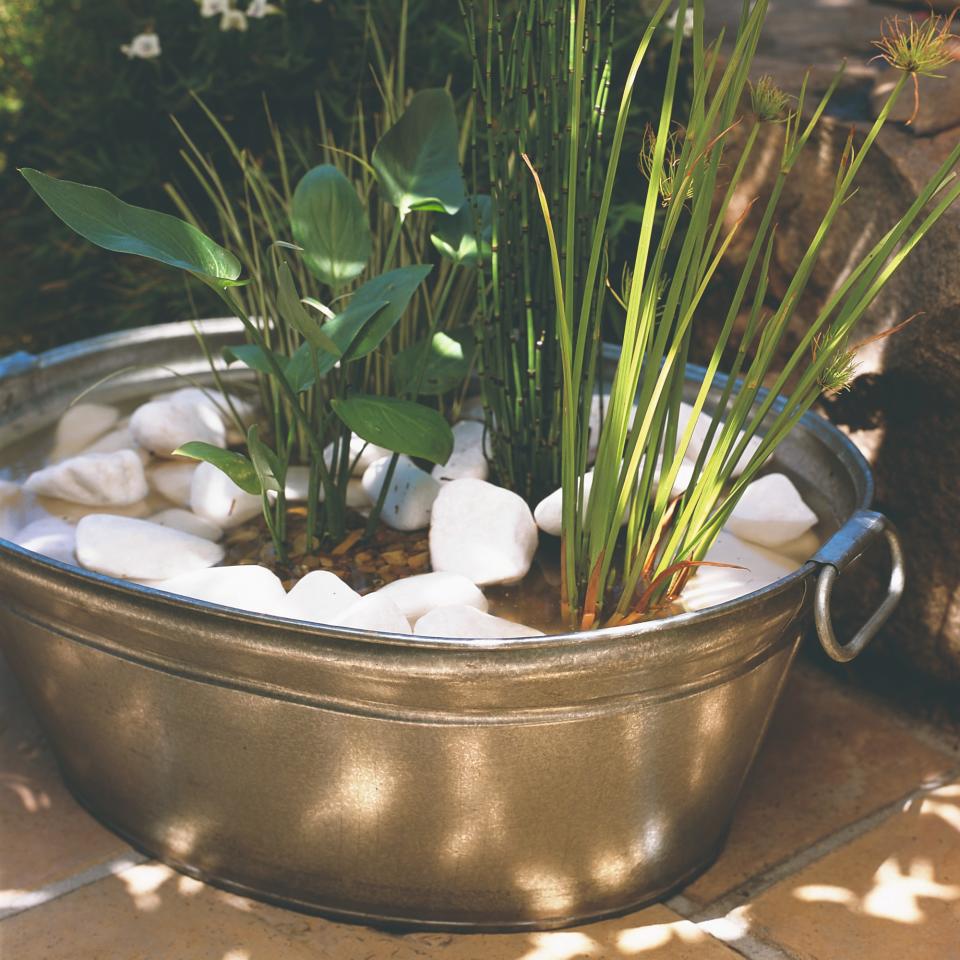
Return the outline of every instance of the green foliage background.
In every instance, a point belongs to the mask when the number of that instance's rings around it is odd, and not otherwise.
[[[19,347],[33,349],[115,328],[178,319],[217,305],[191,302],[181,277],[162,268],[106,254],[65,230],[30,192],[15,168],[28,165],[62,177],[105,187],[130,202],[172,211],[162,185],[171,180],[194,207],[203,210],[204,199],[178,154],[183,143],[169,118],[173,113],[205,151],[224,161],[224,146],[189,94],[196,92],[254,156],[270,150],[263,103],[265,93],[278,126],[309,156],[319,145],[316,103],[320,97],[333,134],[344,135],[359,93],[375,105],[377,96],[367,64],[373,54],[365,27],[368,9],[386,43],[398,37],[398,0],[274,0],[283,13],[248,22],[248,31],[221,31],[219,17],[202,18],[197,0],[0,0],[0,354]],[[412,0],[407,73],[410,87],[436,85],[462,70],[464,56],[457,3]],[[119,48],[138,33],[153,29],[158,33],[163,53],[154,60],[127,59]]]

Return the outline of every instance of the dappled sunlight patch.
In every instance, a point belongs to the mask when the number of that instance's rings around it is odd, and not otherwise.
[[[0,787],[12,793],[21,805],[25,812],[32,814],[51,809],[52,803],[50,796],[45,790],[35,788],[27,778],[13,775],[0,777]]]
[[[647,925],[623,931],[616,938],[616,946],[623,956],[634,956],[679,942],[689,944],[696,944],[705,941],[706,937],[693,925],[685,921],[679,920],[675,922]]]
[[[580,960],[580,958],[597,957],[601,955],[598,944],[591,938],[583,933],[572,931],[560,931],[547,933],[534,934],[529,937],[534,947],[516,960]]]
[[[152,912],[158,910],[162,905],[162,900],[159,892],[162,886],[174,876],[174,872],[167,866],[160,864],[145,864],[120,874],[119,878],[137,909],[146,912]]]

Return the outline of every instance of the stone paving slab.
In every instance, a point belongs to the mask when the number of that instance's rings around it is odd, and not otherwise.
[[[0,658],[0,916],[15,897],[29,902],[29,895],[36,890],[63,882],[131,851],[125,843],[101,827],[74,802],[61,781],[55,763],[4,662]]]
[[[567,931],[503,935],[397,934],[300,915],[217,890],[143,858],[101,828],[69,798],[28,712],[0,664],[0,815],[0,957],[21,960],[357,960],[566,960],[640,957],[649,960],[860,960],[960,960],[960,763],[954,746],[933,732],[912,728],[901,718],[807,666],[795,668],[746,791],[727,848],[715,867],[667,905]]]
[[[901,810],[871,832],[779,883],[738,911],[756,937],[779,944],[800,960],[819,960],[834,956],[848,960],[960,960],[960,783],[955,783],[911,800]]]

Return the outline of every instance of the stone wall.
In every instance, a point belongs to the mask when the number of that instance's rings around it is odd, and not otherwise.
[[[922,314],[903,331],[861,350],[859,374],[850,391],[824,405],[829,415],[853,437],[873,465],[877,483],[877,505],[896,522],[904,539],[909,565],[907,595],[898,612],[876,644],[876,653],[907,663],[937,680],[960,685],[960,204],[915,251],[869,311],[858,337],[885,330],[917,313]],[[852,126],[861,141],[888,75],[870,47],[884,17],[903,13],[903,9],[857,0],[829,5],[813,0],[773,3],[754,75],[770,74],[788,89],[797,89],[806,68],[812,64],[812,91],[824,90],[837,62],[846,56],[849,65],[831,113],[794,172],[780,209],[771,283],[772,295],[783,294],[791,272],[821,220],[842,149]],[[924,83],[921,115],[912,127],[894,123],[884,131],[865,164],[857,195],[847,204],[824,251],[805,300],[799,305],[798,323],[811,318],[844,276],[854,256],[865,250],[894,222],[960,137],[960,63],[945,69],[949,79]],[[742,205],[766,191],[774,175],[779,130],[773,129],[760,149],[756,175],[744,183],[737,201]],[[858,604],[840,615],[847,630],[864,618],[863,597],[876,595],[885,576],[882,563],[867,564],[859,574]],[[735,22],[740,0],[722,0],[708,5],[715,21]],[[742,242],[730,257],[733,269],[745,250]]]

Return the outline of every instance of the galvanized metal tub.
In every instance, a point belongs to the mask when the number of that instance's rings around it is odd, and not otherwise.
[[[81,571],[0,541],[0,643],[49,737],[70,790],[98,819],[136,846],[192,875],[256,897],[356,921],[476,930],[556,927],[631,909],[679,887],[711,863],[719,849],[801,636],[814,617],[833,656],[848,657],[874,633],[903,588],[897,538],[881,516],[867,511],[873,489],[867,465],[848,441],[825,421],[807,416],[784,448],[779,462],[816,493],[815,507],[840,528],[812,562],[765,590],[705,612],[595,633],[503,642],[436,641],[324,628],[227,610]],[[0,363],[0,448],[58,415],[79,390],[118,369],[139,364],[109,387],[115,395],[139,394],[169,383],[170,369],[199,374],[205,367],[189,325],[173,324],[86,341],[36,357],[18,355]],[[829,625],[829,593],[837,573],[880,533],[894,553],[890,596],[850,648],[837,645]],[[203,327],[215,352],[241,335],[235,321],[208,321]]]

